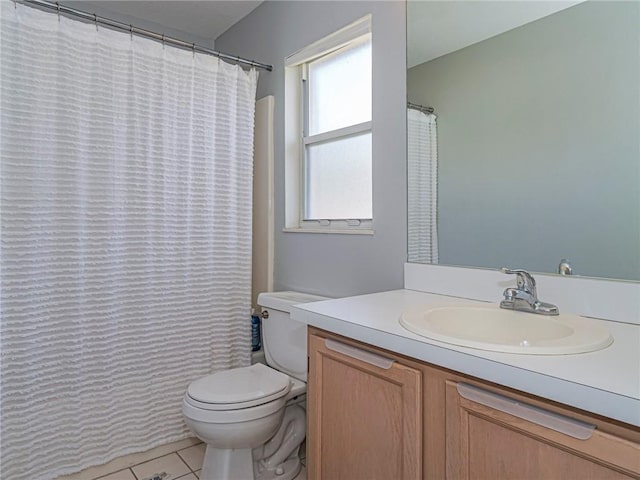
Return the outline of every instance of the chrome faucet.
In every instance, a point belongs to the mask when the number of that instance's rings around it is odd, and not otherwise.
[[[558,315],[559,311],[558,307],[552,304],[539,301],[537,297],[536,284],[535,280],[529,272],[519,269],[509,269],[502,266],[501,272],[507,274],[515,274],[517,278],[517,288],[507,288],[504,292],[504,298],[500,303],[501,308],[546,315]]]

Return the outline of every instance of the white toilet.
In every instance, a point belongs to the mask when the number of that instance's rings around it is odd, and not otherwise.
[[[196,435],[207,444],[200,480],[291,480],[300,472],[299,448],[306,435],[306,398],[307,358],[306,325],[291,320],[289,313],[292,305],[323,300],[327,298],[294,292],[260,293],[257,300],[263,311],[262,333],[267,366],[260,364],[218,372],[193,381],[189,386],[183,398],[183,413],[186,422]]]

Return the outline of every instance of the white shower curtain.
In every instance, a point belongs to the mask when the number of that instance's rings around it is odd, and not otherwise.
[[[180,49],[2,0],[1,41],[1,276],[2,420],[0,477],[9,480],[45,480],[107,462],[115,457],[191,436],[181,416],[181,398],[190,381],[209,372],[250,363],[249,310],[250,306],[253,122],[257,73],[223,63],[216,58]]]
[[[428,113],[409,107],[408,112],[408,262],[438,264],[437,204],[437,173],[438,169],[437,154],[437,135],[436,116],[432,113]]]

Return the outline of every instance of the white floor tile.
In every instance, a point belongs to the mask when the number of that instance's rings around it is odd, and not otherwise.
[[[126,469],[127,470],[122,470],[118,472],[113,473],[106,476],[100,477],[95,480],[137,480],[131,471],[132,470]]]
[[[178,454],[190,468],[194,471],[201,469],[206,448],[206,444],[202,443],[202,444],[193,446],[182,450],[178,451]]]
[[[174,480],[191,472],[189,468],[176,453],[174,453],[134,466],[131,468],[138,479],[142,480],[151,477],[155,474],[166,473],[162,480]]]
[[[111,474],[151,460],[192,446],[201,443],[199,439],[193,437],[159,446],[144,452],[127,455],[114,459],[106,464],[87,468],[83,471],[72,474],[59,477],[55,480],[79,480],[98,479]]]
[[[197,477],[192,473],[189,474],[185,476],[179,477],[178,480],[197,480]]]

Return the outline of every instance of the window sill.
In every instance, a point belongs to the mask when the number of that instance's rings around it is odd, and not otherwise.
[[[317,228],[308,228],[290,227],[286,227],[288,228],[283,228],[282,232],[287,233],[297,233],[330,234],[372,235],[374,235],[374,229],[355,229]]]

